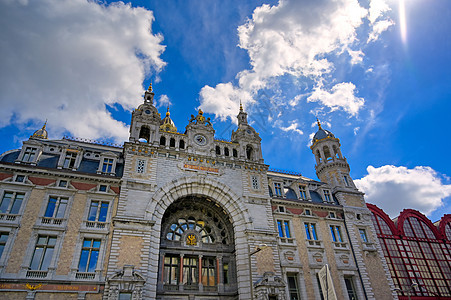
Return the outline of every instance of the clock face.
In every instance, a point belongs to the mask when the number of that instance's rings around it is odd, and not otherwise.
[[[150,114],[152,112],[149,110],[145,110],[146,115],[147,114]]]
[[[204,146],[202,145],[206,145],[207,141],[207,139],[204,135],[200,134],[196,134],[194,137],[194,141],[199,145]]]
[[[248,134],[252,134],[251,130],[248,129],[246,130]]]

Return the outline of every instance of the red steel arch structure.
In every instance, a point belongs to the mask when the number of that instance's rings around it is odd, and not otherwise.
[[[404,209],[398,217],[392,220],[383,210],[372,204],[366,204],[373,214],[372,218],[374,226],[394,283],[399,292],[400,299],[410,299],[414,300],[429,299],[451,299],[451,214],[444,215],[439,222],[433,223],[421,213],[412,209]]]

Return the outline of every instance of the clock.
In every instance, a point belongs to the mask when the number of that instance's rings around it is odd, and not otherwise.
[[[207,144],[207,139],[204,135],[200,134],[196,134],[194,137],[194,141],[199,145],[203,146]]]
[[[150,114],[152,112],[149,110],[145,110],[146,115],[147,114]]]
[[[249,134],[253,134],[252,133],[250,129],[248,129],[245,131]]]

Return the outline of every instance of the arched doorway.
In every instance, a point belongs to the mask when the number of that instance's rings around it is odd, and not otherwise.
[[[190,299],[195,299],[197,295],[202,298],[206,296],[210,299],[238,299],[237,284],[234,233],[232,223],[228,215],[220,205],[208,198],[196,196],[186,196],[175,201],[167,208],[162,218],[160,244],[159,268],[157,294],[157,299],[184,299],[190,295]]]

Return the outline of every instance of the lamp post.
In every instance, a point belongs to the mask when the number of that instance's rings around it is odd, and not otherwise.
[[[418,287],[418,284],[415,282],[413,282],[409,287],[409,288],[405,290],[403,289],[395,288],[396,293],[397,292],[401,292],[403,293],[407,292],[408,299],[411,300],[410,294],[412,290],[414,290],[415,287]]]
[[[249,263],[250,281],[251,300],[254,300],[253,282],[252,269],[251,256],[255,254],[268,247],[266,244],[259,244],[254,251],[251,251],[250,246],[249,249],[249,253],[248,257]]]

